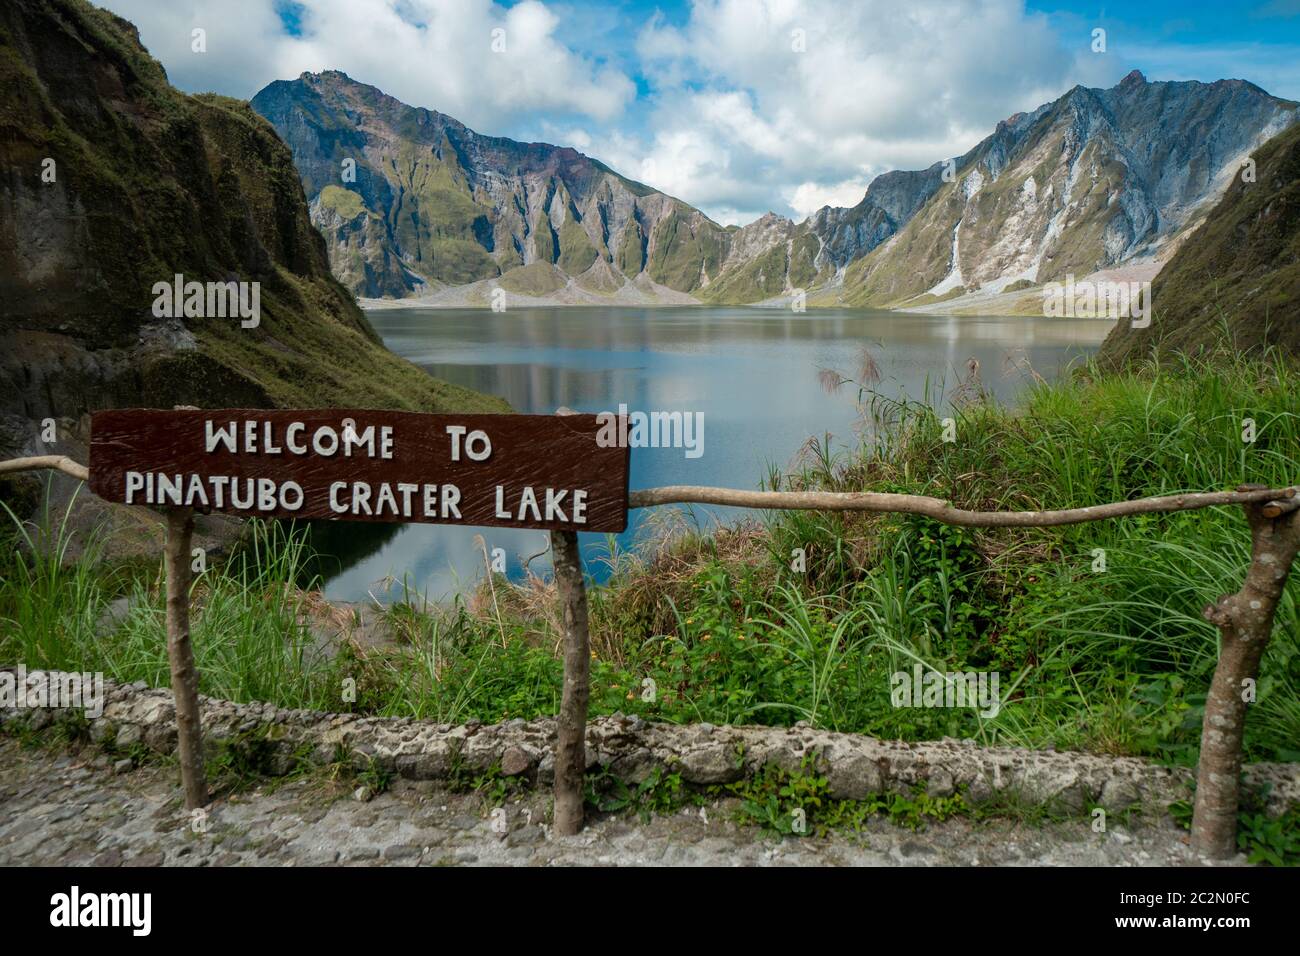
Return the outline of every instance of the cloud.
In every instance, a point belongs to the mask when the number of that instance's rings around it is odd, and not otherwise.
[[[507,8],[485,0],[304,0],[293,5],[298,30],[288,31],[277,11],[286,5],[275,0],[193,0],[187,3],[160,3],[156,0],[103,0],[106,6],[138,25],[145,45],[163,63],[174,83],[190,91],[213,90],[248,99],[271,80],[297,77],[301,72],[339,69],[410,104],[441,110],[485,132],[494,132],[532,114],[580,115],[604,122],[616,120],[636,96],[635,85],[621,69],[566,47],[561,17],[538,0],[525,0]],[[191,31],[196,28],[206,29],[206,53],[191,51]]]
[[[800,218],[805,218],[825,206],[851,207],[857,204],[864,196],[868,182],[864,179],[851,179],[837,184],[827,185],[815,182],[803,182],[784,197]]]
[[[1141,42],[1142,32],[1103,17],[1027,11],[1023,0],[856,0],[694,0],[683,18],[590,0],[527,0],[509,5],[478,0],[100,0],[141,27],[142,39],[181,88],[250,97],[269,80],[337,68],[410,104],[442,110],[482,133],[575,146],[624,174],[698,206],[721,223],[745,223],[770,210],[801,219],[824,204],[852,204],[876,175],[891,169],[918,169],[967,150],[991,132],[998,120],[1053,100],[1075,84],[1109,87],[1135,66],[1154,80],[1242,75],[1283,96],[1300,96],[1300,69],[1291,44]],[[1266,0],[1256,15],[1290,16],[1300,0]],[[1092,29],[1100,22],[1109,30],[1109,53],[1091,52]],[[191,52],[191,29],[207,30],[207,53]],[[505,51],[491,52],[495,29],[504,30]]]
[[[804,216],[826,202],[842,200],[879,173],[896,168],[920,168],[961,153],[990,133],[998,120],[1056,98],[1076,80],[1122,75],[1118,63],[1089,63],[1085,36],[1070,49],[1042,15],[1029,13],[1015,0],[943,0],[919,5],[873,0],[848,5],[834,0],[697,0],[685,25],[674,26],[653,15],[641,31],[637,49],[651,87],[652,113],[641,162],[647,181],[706,209],[762,211],[785,200],[785,213]]]

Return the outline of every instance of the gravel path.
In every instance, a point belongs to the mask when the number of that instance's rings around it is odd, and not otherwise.
[[[574,838],[552,838],[545,824],[547,794],[533,792],[494,811],[477,795],[454,794],[430,782],[397,780],[390,790],[367,801],[357,800],[351,787],[319,777],[302,778],[218,798],[209,809],[205,832],[196,832],[180,805],[174,768],[150,766],[117,771],[91,749],[77,753],[55,748],[23,748],[13,739],[0,739],[0,864],[7,865],[690,865],[1172,865],[1196,863],[1185,844],[1185,835],[1170,823],[1093,833],[1084,822],[1040,828],[1011,823],[973,824],[956,819],[916,833],[877,819],[864,833],[778,840],[755,828],[736,826],[728,803],[652,819],[647,825],[630,816],[600,818]]]

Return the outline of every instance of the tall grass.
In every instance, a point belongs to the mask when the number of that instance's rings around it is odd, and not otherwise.
[[[51,514],[47,492],[45,508],[35,523],[21,521],[5,503],[0,502],[10,525],[8,535],[0,534],[0,547],[8,559],[0,569],[0,656],[8,662],[28,664],[32,668],[73,670],[88,649],[93,649],[97,641],[97,626],[109,600],[103,581],[97,571],[100,547],[97,535],[89,535],[79,561],[69,561],[72,542],[66,519],[77,502],[74,495],[62,515]]]
[[[813,725],[892,738],[974,737],[987,742],[1149,755],[1180,763],[1195,760],[1205,693],[1217,656],[1217,631],[1201,616],[1202,607],[1239,586],[1249,557],[1249,538],[1240,509],[1220,508],[1180,514],[1148,515],[1054,529],[957,530],[917,516],[784,512],[708,535],[682,521],[634,555],[610,547],[608,583],[589,590],[593,634],[592,713],[622,711],[662,720]],[[969,381],[955,407],[887,398],[861,388],[866,427],[857,451],[832,451],[827,441],[811,441],[793,473],[770,472],[767,487],[895,491],[939,496],[971,509],[1046,509],[1256,482],[1285,486],[1300,481],[1300,400],[1295,373],[1285,365],[1229,359],[1212,366],[1179,360],[1105,377],[1089,366],[1057,383],[1031,383],[1016,410],[992,403]],[[253,523],[250,543],[232,562],[199,575],[194,584],[194,643],[204,692],[234,699],[458,722],[554,714],[562,680],[552,584],[535,577],[522,587],[494,578],[479,597],[433,607],[409,590],[383,613],[388,643],[325,642],[311,624],[318,604],[303,538],[292,530]],[[96,548],[72,563],[63,539],[44,547],[15,519],[14,544],[0,559],[0,655],[36,666],[102,670],[117,679],[167,683],[161,579],[120,579],[96,566]],[[1293,577],[1281,606],[1245,734],[1249,759],[1300,759],[1300,577]],[[889,677],[919,662],[926,671],[997,671],[1003,706],[992,718],[967,709],[894,708]],[[957,441],[944,442],[941,418],[957,421]],[[105,614],[120,594],[128,598],[125,617]],[[806,555],[806,572],[791,567],[796,548]],[[1244,441],[1245,419],[1253,419],[1255,441]]]

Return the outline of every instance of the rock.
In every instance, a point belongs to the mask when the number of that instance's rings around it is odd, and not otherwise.
[[[500,764],[501,772],[504,776],[513,777],[525,773],[531,766],[532,762],[528,754],[518,747],[512,746],[506,749]]]
[[[932,772],[927,782],[927,793],[931,796],[942,798],[950,796],[955,792],[955,788],[952,775],[944,770],[938,770]]]
[[[389,860],[397,860],[418,858],[422,852],[419,847],[407,844],[398,844],[386,848],[383,852],[384,859]]]
[[[128,773],[134,769],[134,764],[132,759],[128,757],[116,761],[113,765],[113,772],[119,774]]]
[[[1104,783],[1098,802],[1101,806],[1110,812],[1120,811],[1140,802],[1142,795],[1133,781],[1119,777],[1112,777]]]
[[[90,864],[95,867],[117,867],[122,865],[123,861],[123,855],[121,849],[117,847],[111,847],[97,855]]]

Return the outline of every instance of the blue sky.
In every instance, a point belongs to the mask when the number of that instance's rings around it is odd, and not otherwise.
[[[1135,67],[1152,80],[1245,78],[1280,96],[1300,100],[1300,0],[1099,4],[1011,0],[501,0],[100,0],[139,26],[143,40],[182,89],[249,97],[268,82],[310,70],[339,69],[413,104],[447,112],[480,132],[575,146],[620,171],[695,204],[723,223],[745,223],[770,210],[799,219],[825,204],[852,205],[875,175],[893,168],[918,168],[963,152],[989,133],[997,120],[1055,98],[1075,84],[1110,86]],[[206,50],[193,51],[193,29],[206,30]],[[1093,50],[1093,30],[1105,30],[1105,51]],[[493,31],[503,31],[503,49],[491,49]]]

